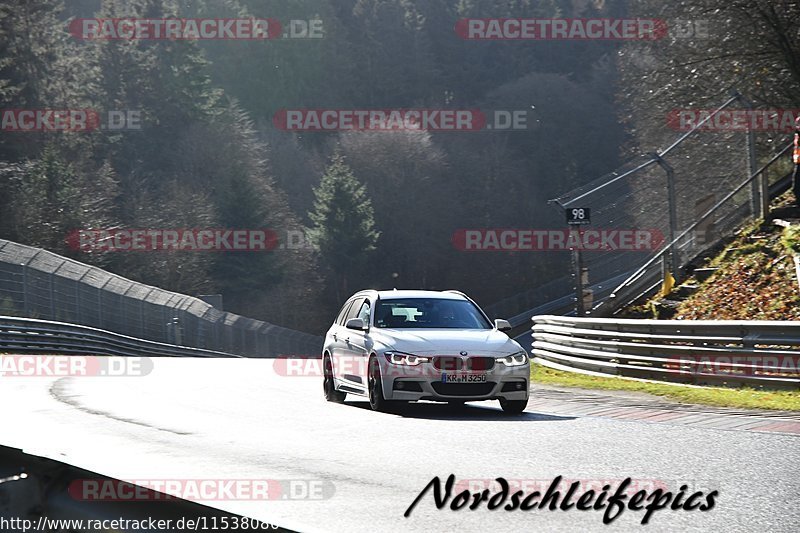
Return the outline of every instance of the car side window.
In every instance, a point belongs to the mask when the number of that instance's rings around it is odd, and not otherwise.
[[[347,320],[357,317],[359,312],[361,308],[361,305],[364,300],[363,298],[358,298],[360,299],[355,300],[348,311],[345,318],[344,323],[346,324]]]
[[[371,309],[369,300],[365,300],[360,309],[358,313],[357,317],[363,320],[364,324],[369,325],[370,321],[370,309]]]
[[[335,322],[339,325],[344,325],[345,319],[345,317],[353,302],[349,301],[345,303],[345,304],[340,311],[340,312]]]

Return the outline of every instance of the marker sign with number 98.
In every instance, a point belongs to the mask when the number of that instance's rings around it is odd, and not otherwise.
[[[582,225],[590,223],[590,208],[570,208],[566,210],[567,224],[574,225]]]

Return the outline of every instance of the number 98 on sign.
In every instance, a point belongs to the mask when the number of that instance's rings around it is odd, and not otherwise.
[[[566,208],[566,220],[567,224],[572,225],[583,225],[590,224],[590,208]]]

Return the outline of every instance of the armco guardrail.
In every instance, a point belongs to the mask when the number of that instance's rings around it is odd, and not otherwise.
[[[140,339],[90,327],[72,324],[16,317],[0,316],[0,353],[40,353],[70,355],[156,356],[203,357],[243,357],[238,355],[215,351],[168,344]]]
[[[790,389],[800,388],[800,322],[770,321],[703,321],[582,318],[543,315],[533,317],[533,353],[539,363],[558,369],[572,371],[588,371],[615,375],[681,383]]]
[[[320,353],[322,337],[223,311],[195,297],[168,291],[133,281],[92,266],[40,249],[0,239],[0,315],[34,318],[83,325],[139,339],[252,357],[307,356]]]

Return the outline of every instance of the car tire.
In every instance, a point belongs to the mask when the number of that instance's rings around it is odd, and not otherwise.
[[[332,364],[330,358],[326,356],[323,360],[323,390],[325,399],[330,402],[341,403],[345,400],[346,394],[347,393],[336,390],[334,380]]]
[[[521,414],[527,406],[528,400],[514,400],[500,399],[500,404],[503,411],[507,414]]]
[[[368,396],[371,409],[375,411],[384,412],[388,410],[389,406],[389,402],[385,399],[382,386],[380,369],[380,365],[377,358],[373,357],[369,360],[368,383]]]

